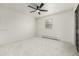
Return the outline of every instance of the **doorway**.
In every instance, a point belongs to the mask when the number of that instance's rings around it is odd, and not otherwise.
[[[79,5],[78,5],[75,11],[75,15],[76,23],[76,46],[78,53],[79,51]]]

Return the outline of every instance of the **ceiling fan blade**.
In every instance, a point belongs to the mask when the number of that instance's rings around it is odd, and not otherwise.
[[[45,3],[41,3],[40,8],[42,8],[44,4]]]
[[[49,10],[41,10],[39,11],[43,11],[47,12]]]
[[[40,15],[40,12],[37,13]]]
[[[37,6],[37,9],[39,9],[39,6]]]
[[[35,9],[37,9],[29,5],[28,7]]]
[[[30,11],[30,13],[35,12],[37,11]]]

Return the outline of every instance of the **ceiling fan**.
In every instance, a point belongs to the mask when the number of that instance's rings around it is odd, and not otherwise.
[[[37,12],[40,16],[41,12],[40,14],[41,10],[43,12],[47,12],[49,10],[43,10],[42,7],[46,4],[42,3],[40,5],[36,5],[36,7],[34,7],[30,5],[27,6],[31,8],[35,10],[33,11],[29,11],[32,13],[33,12]]]

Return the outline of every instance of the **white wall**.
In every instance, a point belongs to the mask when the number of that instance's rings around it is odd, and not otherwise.
[[[55,38],[57,38],[61,40],[63,40],[69,42],[73,44],[75,44],[74,34],[75,35],[74,33],[75,29],[74,24],[75,26],[74,18],[74,14],[73,10],[70,10],[68,11],[56,14],[49,16],[44,17],[37,19],[37,25],[38,23],[37,28],[37,32],[38,30],[37,34],[38,36],[47,35],[48,36],[49,35]],[[48,19],[52,19],[53,28],[49,30],[48,31],[45,27],[45,20],[47,20]]]
[[[6,7],[1,7],[0,5],[0,44],[2,44],[14,41],[26,39],[33,37],[35,34],[35,19],[31,16],[23,14],[17,11],[12,10]]]

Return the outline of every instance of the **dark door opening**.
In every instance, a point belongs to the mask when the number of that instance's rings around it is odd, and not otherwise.
[[[75,15],[76,23],[76,46],[78,53],[79,51],[79,5],[78,5],[75,11]]]

